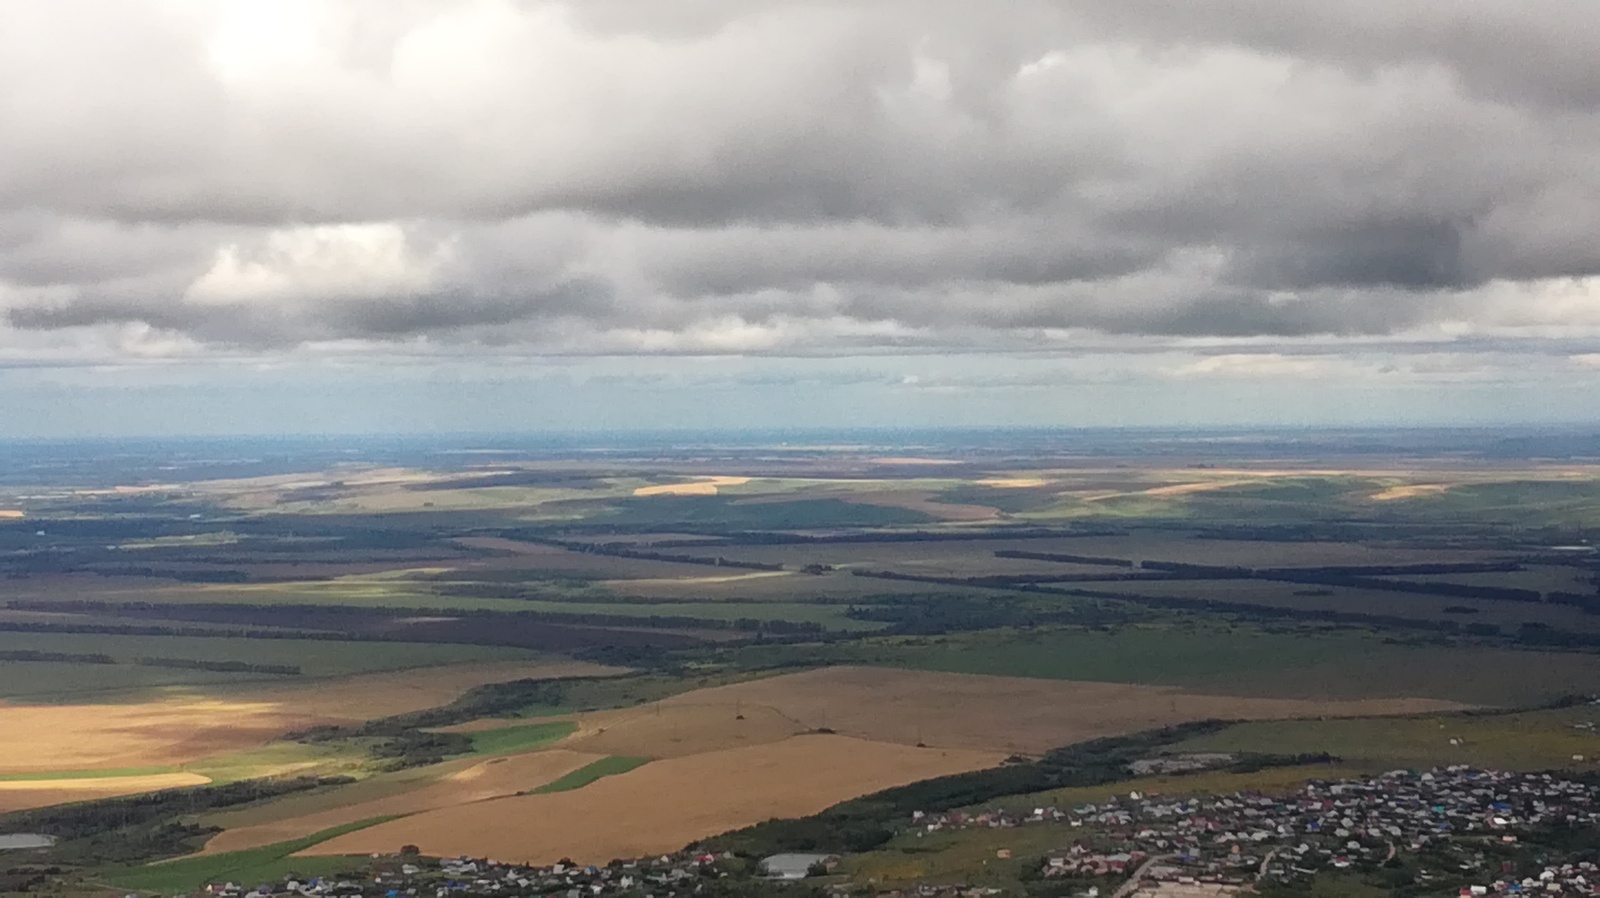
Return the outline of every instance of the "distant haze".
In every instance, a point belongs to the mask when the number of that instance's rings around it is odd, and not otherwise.
[[[996,5],[922,0],[465,0],[55,0],[7,7],[0,56],[0,436],[868,426],[1317,425],[1585,422],[1600,415],[1600,40],[1593,0],[1024,0]]]

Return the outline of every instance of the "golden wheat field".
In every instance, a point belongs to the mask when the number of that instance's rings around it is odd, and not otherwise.
[[[72,802],[93,800],[187,786],[206,785],[211,779],[191,772],[113,777],[74,777],[46,780],[0,781],[0,813],[43,807]]]
[[[279,807],[292,815],[229,829],[207,842],[203,854],[252,848],[297,838],[342,825],[379,817],[409,814],[506,797],[542,786],[602,758],[598,755],[562,750],[550,750],[489,759],[438,777],[434,782],[397,794],[349,802],[309,813],[293,814],[296,804],[286,802]],[[338,801],[338,793],[320,799]]]
[[[1460,704],[1430,699],[1303,700],[1198,694],[1168,687],[838,666],[685,693],[662,701],[659,720],[672,720],[675,712],[702,722],[700,739],[709,739],[712,722],[720,719],[722,731],[769,714],[786,725],[804,729],[823,727],[864,739],[979,750],[1035,753],[1079,741],[1200,719],[1258,719],[1405,714],[1461,708]],[[626,727],[618,723],[608,736],[619,742]],[[649,708],[632,711],[648,719]],[[747,721],[734,721],[736,708]],[[646,724],[628,718],[630,727]]]
[[[111,704],[22,705],[0,703],[0,774],[177,765],[224,753],[261,746],[289,731],[317,724],[369,719],[445,705],[476,685],[522,678],[592,675],[614,669],[582,663],[531,664],[514,662],[473,664],[355,676],[335,681],[289,686],[210,688],[205,692],[173,693],[151,700]]]
[[[308,849],[305,854],[363,854],[395,851],[404,844],[416,844],[426,854],[441,856],[471,855],[547,864],[566,856],[587,864],[678,850],[691,841],[772,818],[810,815],[848,798],[923,779],[993,766],[1004,758],[999,752],[920,748],[833,735],[803,735],[772,743],[713,751],[655,762],[572,791],[501,799],[428,811],[341,836]]]

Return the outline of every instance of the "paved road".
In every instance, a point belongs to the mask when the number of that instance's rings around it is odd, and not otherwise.
[[[1275,857],[1278,852],[1278,848],[1273,848],[1263,859],[1258,869],[1256,876],[1258,880],[1265,874],[1268,866]]]
[[[1151,867],[1159,862],[1172,859],[1172,855],[1149,858],[1139,867],[1135,871],[1130,878],[1111,894],[1110,898],[1123,898],[1136,889],[1145,872]]]

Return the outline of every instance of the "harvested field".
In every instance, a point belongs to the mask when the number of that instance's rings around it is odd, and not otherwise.
[[[633,495],[637,497],[667,495],[716,495],[720,486],[738,486],[749,482],[750,477],[732,476],[714,476],[690,482],[640,487],[633,490]]]
[[[164,766],[263,744],[307,718],[290,716],[278,703],[266,701],[225,701],[214,699],[180,699],[120,705],[0,706],[0,773],[119,768],[131,766]]]
[[[59,804],[100,799],[180,787],[204,785],[212,781],[206,777],[191,773],[171,773],[133,776],[10,781],[0,781],[0,813],[43,807]]]
[[[1372,495],[1371,499],[1379,502],[1411,499],[1421,496],[1442,494],[1450,487],[1445,484],[1414,484],[1408,485],[1392,486]]]
[[[698,723],[695,740],[711,741],[717,732],[727,739],[737,725],[768,720],[806,729],[822,727],[863,739],[974,750],[1035,753],[1075,742],[1199,719],[1263,719],[1392,715],[1461,708],[1458,703],[1412,698],[1329,701],[1196,694],[1178,688],[839,666],[690,692],[660,701],[660,716],[651,718],[655,708],[629,710],[668,728],[677,713]],[[647,744],[631,742],[633,726],[643,726],[631,719],[611,725],[606,743],[568,743],[594,751],[648,755]],[[735,708],[746,720],[734,721]]]
[[[425,854],[489,856],[511,861],[550,863],[567,856],[586,864],[673,851],[694,840],[771,818],[807,815],[853,797],[918,780],[993,766],[1003,759],[1002,753],[917,748],[832,735],[806,735],[776,743],[710,752],[652,763],[572,791],[502,799],[426,812],[328,840],[302,853],[307,855],[389,853],[402,844],[417,844]]]
[[[600,760],[603,756],[563,750],[551,750],[490,759],[444,774],[435,781],[398,794],[361,800],[309,813],[293,814],[296,805],[286,802],[280,808],[292,815],[226,830],[207,842],[203,853],[210,854],[258,847],[298,838],[332,828],[374,818],[410,814],[512,796],[535,789]]]
[[[642,579],[638,580],[602,581],[603,585],[619,590],[642,589],[665,585],[688,585],[725,584],[767,578],[794,576],[794,571],[750,571],[735,574]]]
[[[445,705],[474,686],[522,678],[591,675],[615,670],[585,663],[537,664],[493,663],[358,676],[324,683],[250,689],[215,690],[124,704],[34,705],[0,704],[0,773],[82,770],[171,765],[263,745],[283,733],[315,724],[368,719]]]
[[[1165,497],[1189,495],[1197,493],[1214,491],[1249,484],[1256,481],[1232,479],[1233,480],[1217,480],[1172,484],[1139,491],[1142,495],[1158,497]]]

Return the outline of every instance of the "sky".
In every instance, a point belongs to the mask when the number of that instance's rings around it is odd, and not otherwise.
[[[1583,423],[1600,418],[1600,39],[1590,0],[672,0],[56,0],[9,4],[0,37],[0,437],[765,427]]]

